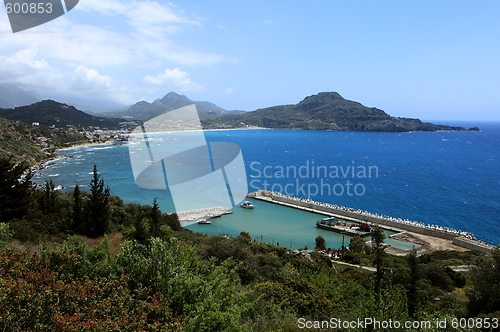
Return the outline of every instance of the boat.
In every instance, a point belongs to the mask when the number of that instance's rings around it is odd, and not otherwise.
[[[371,235],[371,227],[368,223],[364,222],[360,224],[346,221],[334,217],[330,218],[324,218],[321,220],[316,222],[316,227],[327,230],[351,236],[360,235],[358,236],[365,237]]]
[[[253,209],[254,207],[253,203],[249,201],[243,201],[240,205],[240,207],[249,209]]]
[[[198,224],[211,224],[211,221],[210,220],[202,219],[198,221]]]
[[[371,227],[368,223],[364,222],[366,223],[362,223],[359,227],[359,230],[365,232],[369,232],[371,231]]]

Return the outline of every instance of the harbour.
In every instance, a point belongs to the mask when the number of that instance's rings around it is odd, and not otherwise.
[[[379,178],[362,180],[367,190],[364,196],[333,195],[321,194],[308,196],[291,190],[291,195],[303,198],[290,199],[291,204],[287,209],[285,200],[276,191],[273,199],[267,201],[249,198],[256,206],[254,211],[236,207],[232,213],[213,220],[211,226],[198,228],[200,232],[225,233],[237,236],[242,230],[264,240],[298,248],[314,245],[314,237],[321,234],[334,247],[340,247],[342,235],[334,232],[319,229],[314,225],[320,219],[335,215],[349,222],[372,215],[386,231],[386,242],[390,243],[395,235],[405,230],[416,234],[425,239],[442,239],[444,244],[453,242],[474,248],[479,242],[471,237],[455,235],[450,230],[454,228],[473,233],[475,238],[496,245],[500,238],[500,231],[497,226],[500,213],[498,183],[496,177],[493,182],[490,174],[497,174],[497,165],[487,159],[497,155],[498,147],[495,143],[499,137],[500,127],[496,126],[478,133],[443,132],[439,133],[416,133],[397,135],[390,133],[356,133],[273,130],[239,130],[206,132],[207,141],[232,141],[241,146],[246,161],[249,189],[254,192],[264,188],[254,188],[251,181],[267,179],[254,177],[258,175],[250,167],[251,162],[259,162],[263,171],[269,165],[276,171],[276,165],[297,165],[297,169],[314,159],[316,165],[351,165],[353,159],[357,164],[379,165]],[[36,183],[43,186],[45,179],[52,178],[57,185],[71,190],[78,181],[82,190],[87,190],[93,164],[97,164],[99,171],[110,188],[112,195],[117,195],[126,203],[151,204],[156,196],[162,212],[172,212],[176,211],[168,192],[157,190],[148,190],[137,187],[134,182],[127,148],[123,145],[99,146],[95,145],[63,150],[58,153],[72,157],[53,161],[33,178]],[[271,184],[280,183],[283,188],[294,179],[273,178]],[[298,214],[295,205],[301,205],[302,211],[317,211],[316,216]],[[395,222],[387,222],[378,218],[376,213],[392,216]],[[319,203],[307,207],[307,197]],[[340,208],[321,212],[329,204]],[[265,147],[266,154],[255,148],[256,144]],[[433,233],[442,233],[450,239],[438,237]],[[406,243],[411,248],[410,242],[397,241],[399,247]],[[444,159],[439,157],[444,150],[449,154]],[[364,162],[356,156],[363,156],[370,162]],[[318,179],[309,179],[310,183],[319,183]],[[311,144],[311,142],[328,142],[328,144]],[[456,182],[455,177],[469,180]],[[429,231],[432,237],[422,234]],[[472,178],[469,172],[475,172]],[[365,210],[373,212],[368,215]]]
[[[391,217],[331,204],[314,201],[310,199],[304,199],[286,195],[276,192],[265,190],[260,190],[249,194],[248,193],[247,197],[314,213],[328,216],[350,221],[361,224],[366,223],[370,225],[377,225],[387,231],[392,231],[398,234],[407,232],[418,238],[421,235],[427,238],[435,238],[444,240],[454,246],[470,250],[476,250],[486,253],[490,253],[493,246],[483,241],[477,239],[471,233],[439,226],[435,225],[427,225],[414,221]],[[346,234],[348,230],[336,227],[327,228],[327,229]],[[351,230],[349,235],[353,236],[358,235]],[[323,229],[328,225],[324,225]]]

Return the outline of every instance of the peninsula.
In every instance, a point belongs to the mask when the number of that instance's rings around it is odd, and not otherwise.
[[[270,107],[240,114],[232,114],[220,116],[214,119],[203,119],[202,123],[205,129],[217,129],[244,128],[249,126],[266,128],[285,129],[320,130],[355,131],[396,132],[423,131],[464,131],[468,129],[460,127],[454,127],[423,122],[419,119],[394,117],[377,108],[370,108],[356,102],[345,99],[336,92],[323,92],[318,94],[307,97],[296,105],[285,105]],[[475,127],[467,130],[479,131],[479,128]]]

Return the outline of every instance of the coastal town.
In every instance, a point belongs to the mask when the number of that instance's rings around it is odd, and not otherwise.
[[[120,129],[101,128],[100,126],[89,126],[85,128],[75,125],[66,125],[66,127],[57,127],[54,125],[49,126],[49,129],[60,132],[78,132],[84,135],[87,139],[89,143],[110,143],[117,144],[125,142],[128,140],[128,136],[131,131],[139,125],[139,123],[134,121],[124,121],[119,123]],[[60,146],[53,146],[50,138],[42,136],[37,136],[34,141],[35,145],[45,148],[52,148],[50,147],[60,148]],[[39,122],[33,122],[30,126],[35,127],[40,126]]]

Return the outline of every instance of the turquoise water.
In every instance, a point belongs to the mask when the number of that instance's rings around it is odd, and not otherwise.
[[[420,245],[409,242],[400,241],[395,239],[390,238],[386,238],[384,241],[384,243],[385,243],[399,249],[406,250],[412,250],[413,248],[417,249],[421,247]]]
[[[293,250],[306,247],[312,250],[315,246],[315,238],[320,234],[325,240],[326,248],[341,248],[342,244],[342,235],[334,232],[321,229],[315,227],[316,222],[326,216],[309,212],[254,199],[253,198],[254,209],[234,208],[232,214],[224,215],[219,218],[215,218],[211,219],[212,224],[208,225],[204,225],[193,222],[189,225],[185,227],[195,232],[212,235],[225,234],[237,237],[241,231],[248,232],[253,239],[257,241],[262,241],[281,245]],[[410,250],[413,246],[405,242],[399,241],[392,239],[387,239],[386,243],[398,248],[405,250]],[[348,246],[351,236],[345,236],[343,245]],[[394,232],[386,231],[387,236],[394,234]],[[370,237],[365,237],[365,241],[369,241]]]
[[[279,130],[241,130],[204,132],[208,141],[225,141],[240,145],[245,164],[250,191],[261,189],[287,190],[291,195],[387,215],[472,232],[478,239],[500,245],[500,123],[470,123],[480,127],[481,132],[424,132],[402,133],[340,132]],[[151,204],[156,196],[163,212],[175,212],[168,190],[144,190],[135,185],[127,145],[103,147],[85,147],[63,151],[72,157],[54,162],[35,180],[43,184],[44,178],[51,177],[56,184],[71,189],[78,182],[83,190],[89,185],[94,162],[114,196],[118,195],[126,202]],[[233,216],[226,216],[201,230],[238,235],[240,231],[248,231],[252,237],[262,236],[287,247],[291,241],[299,247],[314,245],[314,239],[320,231],[329,233],[325,237],[332,247],[340,247],[339,235],[315,228],[316,216],[299,216],[297,210],[284,211],[281,207],[263,207],[259,204],[253,212],[236,207]],[[257,222],[253,218],[252,213],[257,216]],[[196,188],[195,193],[203,194]]]

